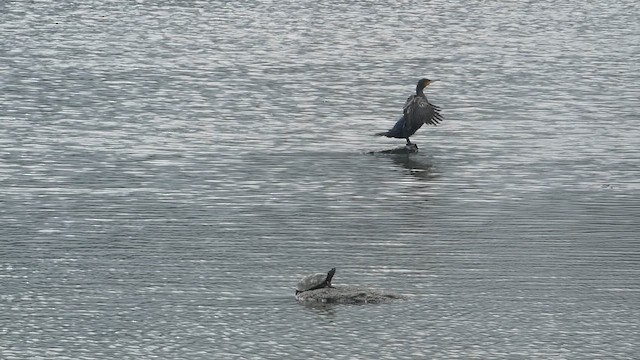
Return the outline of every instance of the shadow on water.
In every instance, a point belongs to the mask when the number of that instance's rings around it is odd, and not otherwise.
[[[389,159],[395,164],[408,171],[408,173],[422,180],[432,180],[438,178],[440,175],[436,173],[433,165],[426,156],[422,156],[416,151],[410,151],[405,147],[400,147],[387,150],[369,152],[368,154]]]
[[[304,309],[321,317],[327,319],[331,319],[337,316],[337,304],[320,303],[306,302],[299,303]]]
[[[438,179],[439,175],[433,172],[434,168],[433,165],[425,161],[426,158],[418,156],[413,156],[408,154],[406,155],[397,155],[391,156],[393,163],[400,166],[408,171],[412,175],[420,179],[427,180]]]

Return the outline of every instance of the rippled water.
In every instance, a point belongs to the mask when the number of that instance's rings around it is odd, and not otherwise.
[[[11,2],[0,6],[0,146],[0,359],[291,359],[295,358],[370,359],[464,358],[631,359],[639,354],[640,308],[640,155],[639,104],[640,7],[634,0],[588,4],[576,1],[506,2],[256,2]],[[389,305],[306,307],[294,302],[293,288],[300,275],[338,267],[335,283],[376,287],[410,296],[409,300]],[[443,79],[427,89],[430,100],[442,107],[446,120],[440,127],[422,128],[412,139],[422,150],[413,156],[368,154],[402,145],[403,140],[371,137],[373,133],[390,128],[419,77]]]

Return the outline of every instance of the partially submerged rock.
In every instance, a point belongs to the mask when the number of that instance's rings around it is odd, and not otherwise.
[[[418,153],[418,149],[417,145],[413,144],[408,144],[404,146],[396,148],[378,151],[371,151],[368,153],[373,155],[376,154],[409,154]]]
[[[397,300],[406,299],[406,296],[401,295],[374,289],[352,286],[340,286],[329,288],[323,288],[301,292],[296,295],[296,300],[306,303],[325,303],[348,304],[369,304],[388,303]]]

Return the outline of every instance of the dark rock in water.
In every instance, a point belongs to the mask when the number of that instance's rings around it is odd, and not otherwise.
[[[380,290],[351,286],[338,286],[340,287],[324,288],[301,292],[296,295],[296,299],[300,302],[309,303],[362,304],[369,304],[388,303],[397,300],[406,299],[406,296],[382,291]]]
[[[400,147],[386,150],[376,151],[372,151],[368,153],[370,154],[410,154],[417,153],[418,149],[417,145],[413,144],[409,145],[407,145],[403,147]]]

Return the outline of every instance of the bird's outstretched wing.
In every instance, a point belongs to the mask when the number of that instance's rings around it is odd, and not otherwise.
[[[407,120],[407,126],[419,128],[422,124],[437,125],[443,120],[439,107],[430,103],[424,96],[411,95],[407,100],[404,106],[403,112]]]
[[[403,110],[403,115],[390,130],[376,134],[374,135],[398,138],[406,138],[411,136],[424,124],[436,125],[443,120],[439,107],[431,104],[424,96],[410,95],[405,103]]]

